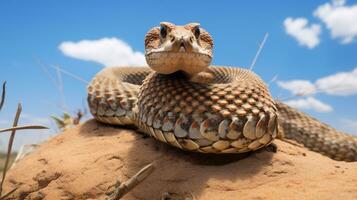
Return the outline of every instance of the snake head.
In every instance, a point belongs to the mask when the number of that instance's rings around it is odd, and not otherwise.
[[[156,72],[164,74],[170,74],[178,71],[182,71],[192,76],[206,70],[212,59],[213,42],[209,33],[200,27],[200,23],[190,23],[183,26],[178,26],[168,22],[161,22],[159,27],[154,27],[146,34],[145,41],[145,55],[148,65]]]

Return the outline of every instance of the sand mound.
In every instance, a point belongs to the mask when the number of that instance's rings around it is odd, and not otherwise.
[[[103,125],[91,120],[84,124],[58,135],[42,145],[33,153],[22,160],[9,172],[5,185],[5,193],[17,186],[18,190],[9,199],[104,199],[108,191],[113,191],[116,180],[125,181],[146,165],[154,161],[156,168],[150,176],[126,195],[123,199],[157,200],[164,194],[168,192],[178,199],[193,196],[196,200],[266,199],[357,199],[357,163],[338,162],[309,151],[304,148],[279,141],[274,142],[278,147],[278,152],[274,153],[264,150],[254,153],[243,159],[235,155],[223,155],[213,156],[189,153],[180,151],[130,130]]]

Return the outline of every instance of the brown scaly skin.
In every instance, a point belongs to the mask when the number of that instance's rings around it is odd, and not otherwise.
[[[291,139],[303,144],[303,145],[311,150],[318,152],[331,158],[336,160],[353,161],[357,161],[357,137],[352,136],[341,132],[311,117],[304,113],[292,108],[285,104],[281,102],[276,100],[276,104],[279,111],[280,121],[281,126],[283,127],[284,135],[286,138]]]
[[[210,35],[196,23],[179,26],[164,21],[160,27],[156,27],[150,30],[145,37],[146,59],[150,67],[132,67],[106,68],[96,75],[88,87],[88,100],[90,111],[97,120],[108,124],[135,125],[143,132],[163,142],[184,150],[206,153],[241,153],[256,150],[270,144],[279,132],[284,132],[286,137],[297,141],[309,148],[337,160],[357,161],[357,139],[342,133],[278,101],[273,100],[264,82],[252,72],[244,69],[227,67],[209,66],[212,58],[213,41]]]

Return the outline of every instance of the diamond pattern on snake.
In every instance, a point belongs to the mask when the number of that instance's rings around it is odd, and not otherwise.
[[[310,149],[336,160],[357,161],[357,138],[341,132],[277,100],[272,97],[267,86],[261,78],[252,71],[237,67],[219,66],[210,66],[213,55],[213,40],[210,34],[197,23],[192,23],[182,26],[167,22],[161,22],[160,26],[152,28],[146,35],[144,40],[146,61],[149,67],[128,67],[124,66],[105,68],[96,75],[88,86],[88,102],[91,113],[99,121],[107,124],[118,125],[135,125],[142,132],[160,141],[184,150],[205,153],[225,154],[230,153],[243,153],[257,150],[270,144],[279,136],[294,140]]]

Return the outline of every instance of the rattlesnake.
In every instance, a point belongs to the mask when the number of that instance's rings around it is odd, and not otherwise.
[[[294,109],[279,101],[272,98],[266,84],[254,73],[246,69],[231,67],[209,66],[212,58],[213,41],[209,33],[196,23],[191,23],[184,26],[179,26],[166,22],[162,22],[159,27],[152,28],[145,37],[145,55],[149,67],[127,67],[105,68],[94,77],[88,87],[88,100],[90,111],[99,122],[117,125],[135,125],[141,131],[160,141],[185,150],[206,153],[240,153],[253,151],[268,145],[278,136],[283,136],[301,143],[310,149],[321,153],[337,160],[357,161],[357,138],[338,131],[301,112]]]

